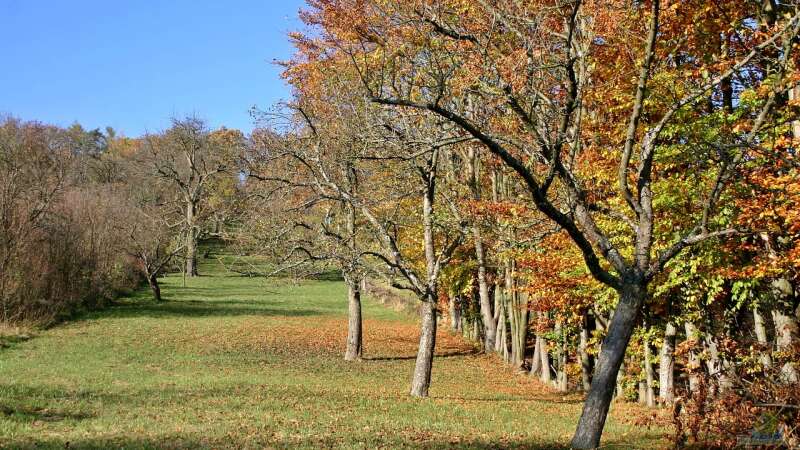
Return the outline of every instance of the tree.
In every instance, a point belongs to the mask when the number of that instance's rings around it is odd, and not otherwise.
[[[340,272],[348,287],[348,333],[344,358],[348,361],[360,360],[363,352],[363,342],[361,304],[362,282],[368,269],[361,239],[361,224],[357,208],[346,198],[330,188],[330,184],[340,185],[354,195],[360,195],[359,171],[345,153],[321,151],[319,141],[340,142],[337,136],[330,135],[320,136],[313,130],[311,117],[320,112],[307,102],[302,106],[287,107],[287,115],[272,115],[267,128],[257,130],[254,134],[252,147],[244,159],[245,173],[250,181],[260,184],[255,190],[259,211],[263,211],[263,217],[251,217],[256,223],[248,227],[246,240],[255,238],[259,254],[269,254],[276,265],[268,275],[282,275],[305,267],[303,274],[308,275],[325,268],[332,263]],[[271,128],[285,128],[275,120],[293,123],[291,132],[279,134]],[[323,172],[328,177],[327,184],[321,181]],[[270,217],[265,224],[265,216]]]
[[[740,8],[732,3],[724,5],[726,15],[714,16],[713,24],[742,39],[720,59],[693,57],[709,50],[691,38],[698,30],[686,26],[682,14],[702,5],[676,3],[663,11],[659,0],[629,6],[576,1],[553,7],[546,2],[489,4],[453,1],[399,2],[309,2],[315,9],[305,17],[308,23],[319,26],[325,45],[346,55],[359,72],[366,94],[376,103],[391,107],[429,111],[459,127],[515,172],[527,188],[533,205],[568,234],[580,251],[592,276],[619,294],[572,445],[580,449],[598,446],[619,370],[651,282],[684,249],[704,241],[739,233],[735,228],[719,226],[721,195],[734,183],[774,115],[777,100],[787,92],[786,75],[791,66],[792,45],[800,23],[795,10],[768,34],[752,37],[753,8]],[[744,73],[761,72],[767,65],[769,78],[756,78],[755,85],[763,86],[761,100],[740,109],[741,124],[731,135],[719,136],[711,146],[697,141],[694,146],[705,149],[700,164],[667,176],[697,183],[699,196],[692,201],[689,214],[658,210],[654,188],[662,188],[659,159],[673,147],[675,127],[700,122],[707,114],[707,96]],[[596,194],[588,190],[598,177],[617,178],[617,190]],[[661,230],[689,216],[694,223],[677,238]],[[593,175],[585,170],[593,158],[610,164]],[[613,54],[642,54],[642,59],[631,65]],[[626,38],[630,34],[646,36],[643,48]],[[693,69],[686,71],[684,59],[674,55],[688,53]],[[695,177],[700,166],[712,177]],[[603,96],[613,98],[616,108],[609,108]],[[722,17],[738,17],[732,28]],[[610,222],[627,226],[622,230],[605,226]],[[650,95],[655,91],[662,91],[660,102]],[[620,72],[636,80],[632,86]],[[722,159],[713,154],[723,147]]]
[[[144,163],[151,167],[156,177],[171,185],[176,189],[179,199],[183,204],[186,260],[186,275],[197,276],[197,245],[203,217],[203,201],[206,197],[206,188],[213,179],[227,170],[230,165],[230,159],[238,144],[236,136],[231,139],[227,136],[215,138],[202,120],[195,118],[188,118],[181,120],[174,119],[172,127],[160,135],[149,135],[144,138]]]
[[[64,156],[68,149],[57,145],[59,141],[54,138],[55,129],[39,124],[28,124],[9,118],[0,123],[0,300],[2,308],[0,320],[11,323],[21,308],[14,305],[23,285],[21,280],[24,275],[18,263],[27,254],[35,252],[35,230],[40,229],[53,209],[65,187],[67,174],[67,161]]]
[[[180,215],[175,214],[171,204],[167,201],[168,196],[154,184],[147,182],[147,177],[141,178],[131,175],[119,189],[118,195],[120,199],[114,214],[116,218],[115,225],[120,231],[123,239],[116,243],[124,253],[136,261],[136,265],[150,287],[155,302],[162,302],[161,290],[158,279],[177,255],[185,250],[185,239],[181,242],[181,226]]]

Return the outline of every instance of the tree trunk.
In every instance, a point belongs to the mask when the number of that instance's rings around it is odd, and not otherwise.
[[[646,404],[647,396],[647,386],[646,381],[642,380],[638,382],[638,397],[637,399],[640,404],[644,405]]]
[[[690,350],[688,357],[688,361],[689,377],[688,375],[689,383],[689,389],[692,393],[696,392],[699,386],[699,376],[696,372],[701,368],[699,358],[694,350]],[[687,341],[694,341],[694,346],[696,348],[699,338],[695,325],[690,322],[686,322],[685,325],[686,337]]]
[[[509,296],[510,304],[508,311],[508,316],[510,317],[511,331],[511,349],[510,362],[517,368],[524,366],[525,356],[529,316],[528,307],[528,294],[524,292],[514,292]]]
[[[360,283],[356,280],[352,280],[348,282],[348,327],[347,346],[345,354],[345,361],[351,361],[360,360],[362,356],[362,317],[361,298]]]
[[[664,340],[660,351],[659,374],[659,398],[662,403],[672,403],[674,399],[674,361],[675,339],[677,331],[673,323],[669,322],[666,325]]]
[[[556,325],[555,330],[558,335],[558,342],[556,346],[557,373],[556,378],[556,388],[561,392],[568,392],[568,382],[566,370],[567,359],[566,342],[566,338],[562,325],[559,321]]]
[[[496,331],[495,346],[492,350],[501,355],[505,361],[508,361],[508,356],[509,354],[507,344],[508,340],[507,335],[507,327],[506,308],[508,293],[502,293],[496,298],[498,299],[496,311]]]
[[[707,340],[709,358],[707,366],[710,378],[716,380],[716,386],[713,387],[715,391],[712,391],[712,395],[717,393],[716,390],[718,386],[718,392],[723,392],[733,387],[733,383],[729,374],[729,365],[730,366],[720,354],[716,338],[712,336],[705,340]]]
[[[495,351],[495,342],[497,331],[492,308],[492,299],[490,298],[487,277],[485,248],[484,246],[480,228],[477,224],[473,224],[472,228],[477,267],[477,278],[479,291],[480,307],[483,324],[483,336],[484,340],[483,345],[484,349],[487,353]],[[480,200],[481,194],[479,179],[479,170],[477,153],[474,148],[469,148],[467,156],[467,166],[469,181],[469,186],[474,200]]]
[[[454,296],[449,299],[449,306],[450,324],[451,332],[456,333],[461,330],[461,309],[459,303],[459,296]]]
[[[534,352],[533,357],[531,361],[530,375],[533,376],[537,375],[541,369],[541,356],[542,338],[538,335],[536,335],[535,340]]]
[[[571,446],[580,449],[589,449],[598,447],[615,387],[617,374],[624,358],[627,347],[636,323],[638,313],[646,295],[646,286],[625,283],[620,290],[620,299],[610,323],[608,333],[605,339],[600,353],[589,393],[584,403],[583,409]]]
[[[773,310],[772,315],[775,328],[777,349],[780,351],[791,349],[798,334],[798,326],[797,322],[793,317],[778,310]],[[798,369],[793,361],[787,361],[781,369],[781,375],[784,381],[790,383],[799,382]]]
[[[768,352],[769,346],[764,316],[760,312],[757,306],[753,307],[754,331],[758,342],[762,348],[760,352],[760,359],[762,366],[766,369],[771,368],[772,364],[770,353]]]
[[[153,275],[148,276],[148,283],[151,289],[153,297],[156,302],[161,302],[162,300],[160,286],[157,279],[157,275],[153,274]]]
[[[655,376],[653,366],[652,366],[650,345],[645,338],[643,343],[644,351],[644,366],[646,379],[645,382],[645,404],[649,407],[655,407],[654,382]]]
[[[186,243],[186,275],[190,277],[198,276],[197,263],[197,244],[196,219],[196,205],[191,202],[187,202],[186,207],[186,222],[187,226]]]
[[[800,99],[800,85],[796,85],[789,89],[788,95],[790,101],[795,101]],[[791,122],[791,126],[793,137],[796,139],[800,138],[800,120],[795,120]]]
[[[546,384],[550,384],[552,377],[551,378],[550,362],[549,357],[547,340],[542,336],[540,351],[541,365],[540,380]]]
[[[426,186],[423,195],[423,237],[426,265],[426,280],[424,294],[420,296],[422,301],[420,338],[410,394],[415,397],[427,397],[431,379],[431,374],[435,348],[437,321],[437,285],[436,274],[438,267],[434,236],[434,221],[433,217],[435,193],[436,167],[438,153],[435,149],[425,178]]]
[[[427,397],[431,379],[431,374],[435,348],[436,330],[437,323],[436,310],[436,304],[433,298],[428,298],[422,302],[421,315],[422,320],[419,347],[413,374],[412,385],[410,394],[415,397]]]
[[[624,358],[623,356],[623,360],[620,365],[620,368],[617,373],[616,382],[616,386],[614,390],[614,394],[612,396],[613,399],[618,399],[624,395],[624,387],[623,382],[626,371]]]
[[[591,378],[593,369],[592,364],[592,359],[588,352],[589,330],[588,315],[587,313],[584,317],[581,329],[578,350],[581,365],[582,383],[582,388],[585,392],[589,391],[591,384]]]
[[[492,308],[492,299],[490,298],[487,277],[485,254],[480,228],[476,224],[473,228],[474,243],[478,268],[477,273],[480,307],[483,324],[483,330],[484,340],[483,345],[486,352],[493,352],[495,348],[495,342],[497,331]]]

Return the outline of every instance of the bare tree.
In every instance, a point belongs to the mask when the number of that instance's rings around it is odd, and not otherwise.
[[[182,120],[173,120],[173,127],[159,135],[149,135],[144,138],[144,148],[143,156],[146,162],[153,170],[156,176],[176,188],[184,213],[183,222],[185,239],[186,271],[187,276],[197,276],[197,245],[201,230],[202,208],[209,182],[219,174],[226,171],[229,166],[229,155],[226,148],[217,145],[206,125],[202,120],[195,118],[187,118]]]

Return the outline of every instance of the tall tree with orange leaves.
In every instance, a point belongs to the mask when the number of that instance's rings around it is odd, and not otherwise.
[[[768,26],[760,27],[761,3],[649,2],[535,1],[506,3],[424,0],[410,2],[391,0],[312,0],[305,21],[317,28],[327,50],[345,55],[360,76],[364,92],[373,102],[393,108],[425,110],[456,125],[515,172],[528,191],[531,203],[562,229],[579,249],[591,276],[619,293],[572,446],[580,449],[598,446],[618,372],[652,281],[673,258],[692,245],[741,233],[736,227],[719,220],[725,192],[739,180],[748,160],[773,122],[789,89],[794,60],[793,43],[800,27],[796,7],[786,5]],[[680,132],[712,116],[717,100],[737,109],[739,124],[709,143],[692,141],[696,136]],[[663,210],[656,201],[666,187],[662,180],[683,180],[694,188],[686,211]],[[660,161],[677,147],[697,162],[674,173],[663,173]],[[594,180],[616,181],[603,191],[591,190]],[[738,97],[747,89],[757,94],[755,102],[741,102]],[[686,228],[668,230],[670,222],[681,222]],[[725,35],[724,45],[707,36]]]

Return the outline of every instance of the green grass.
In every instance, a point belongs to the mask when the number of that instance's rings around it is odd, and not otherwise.
[[[461,339],[440,332],[430,399],[418,400],[407,396],[417,336],[414,318],[365,300],[365,361],[346,364],[341,357],[346,328],[345,288],[341,282],[315,281],[294,285],[226,274],[208,263],[201,272],[206,276],[188,280],[185,288],[179,275],[164,279],[165,304],[153,304],[144,291],[106,310],[42,332],[30,341],[8,343],[0,352],[0,448],[317,448],[324,447],[373,448],[423,447],[428,448],[557,448],[568,441],[580,410],[580,397],[555,395],[524,375],[518,375],[490,356],[479,355]],[[635,406],[615,404],[603,444],[615,448],[665,447],[661,431],[633,425],[628,418],[639,413]]]

